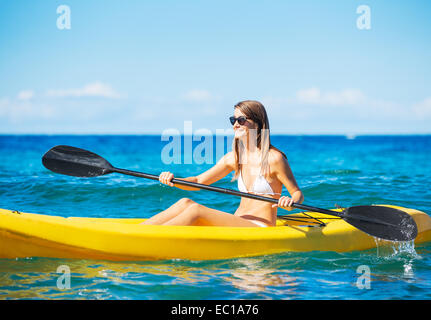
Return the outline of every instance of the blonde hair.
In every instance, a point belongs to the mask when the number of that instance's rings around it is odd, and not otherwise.
[[[265,175],[269,174],[269,165],[268,161],[269,151],[272,148],[278,150],[286,158],[285,154],[273,146],[270,141],[270,137],[269,120],[265,108],[262,103],[252,100],[238,102],[234,107],[234,109],[239,109],[246,117],[246,118],[251,120],[257,124],[256,140],[257,146],[261,153],[261,163],[260,174]],[[234,138],[232,148],[235,158],[235,172],[233,180],[237,179],[241,171],[242,165],[241,157],[243,153],[244,146],[241,140]]]

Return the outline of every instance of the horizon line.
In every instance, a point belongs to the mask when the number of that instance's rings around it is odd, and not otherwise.
[[[24,132],[10,133],[5,132],[5,133],[0,132],[0,136],[162,136],[163,133],[148,132],[148,133],[142,132],[144,133],[132,132],[129,133],[125,132],[121,133],[105,132],[107,133],[101,132],[97,133],[88,132],[78,133],[74,132],[56,133],[46,133],[42,132],[38,133],[28,133]],[[431,132],[416,133],[414,132],[409,133],[395,132],[380,133],[376,132],[362,133],[303,133],[300,132],[296,133],[281,133],[275,132],[270,134],[273,136],[344,136],[348,137],[369,136],[427,136],[431,135]],[[214,132],[213,136],[232,136],[232,134],[219,135]],[[193,136],[193,134],[188,134],[180,133],[181,136]]]

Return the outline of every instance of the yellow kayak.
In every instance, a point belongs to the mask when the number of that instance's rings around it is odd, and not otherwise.
[[[242,228],[238,227],[182,226],[149,226],[140,224],[145,219],[87,218],[50,216],[0,209],[0,258],[43,257],[110,260],[115,261],[128,261],[172,259],[209,260],[272,254],[285,252],[322,251],[344,252],[370,249],[376,247],[376,239],[355,228],[343,220],[325,214],[309,212],[289,215],[289,220],[279,219],[276,227],[263,228],[259,227]],[[423,243],[431,240],[431,218],[425,213],[414,209],[385,205],[404,211],[413,217],[418,227],[418,235],[414,243]]]

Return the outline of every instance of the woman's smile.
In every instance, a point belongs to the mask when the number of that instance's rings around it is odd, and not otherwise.
[[[238,126],[235,125],[233,129],[234,129],[235,137],[236,138],[238,138],[242,137],[247,134],[247,132],[246,128],[243,127],[238,125]]]

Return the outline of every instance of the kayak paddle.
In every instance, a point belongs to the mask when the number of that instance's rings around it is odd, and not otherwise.
[[[400,210],[392,208],[380,206],[355,206],[347,208],[340,212],[294,203],[292,206],[299,209],[335,216],[344,220],[358,229],[372,236],[383,239],[393,241],[410,241],[416,238],[418,232],[416,223],[411,216]],[[59,145],[51,149],[43,156],[42,161],[43,165],[48,169],[54,172],[66,175],[80,177],[94,177],[114,173],[119,173],[127,175],[155,180],[159,180],[160,176],[122,169],[113,167],[109,162],[100,156],[92,152],[71,146]],[[174,178],[171,183],[182,185],[243,197],[274,203],[278,203],[277,199],[270,198],[229,189],[196,183]]]

